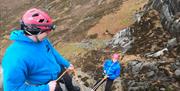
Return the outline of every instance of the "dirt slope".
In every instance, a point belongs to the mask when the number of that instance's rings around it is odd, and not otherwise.
[[[16,26],[20,17],[24,11],[31,7],[37,7],[48,11],[53,18],[56,25],[58,25],[57,29],[50,37],[52,42],[60,40],[63,42],[57,43],[56,48],[68,59],[77,67],[79,68],[81,72],[87,72],[88,76],[90,72],[94,72],[94,75],[97,75],[97,77],[92,76],[95,80],[100,74],[96,74],[102,70],[97,70],[97,68],[100,64],[102,59],[104,59],[103,55],[104,56],[111,54],[111,52],[105,53],[103,52],[107,50],[98,50],[104,47],[107,40],[103,40],[113,37],[108,35],[104,34],[104,30],[108,29],[109,32],[113,34],[118,30],[127,27],[133,23],[133,16],[132,18],[133,13],[146,3],[147,0],[127,0],[123,2],[122,0],[22,0],[21,3],[16,3],[21,1],[14,0],[12,3],[12,0],[2,1],[1,5],[6,5],[2,8],[0,8],[6,14],[0,16],[0,21],[2,24],[0,27],[2,36],[0,41],[2,45],[0,46],[1,50],[0,56],[3,56],[4,50],[9,44],[8,37],[11,28]],[[91,86],[94,81],[89,78],[89,80],[84,82],[84,86]],[[98,33],[94,40],[89,40],[90,37],[97,33]],[[118,87],[114,87],[114,91],[119,91]],[[83,81],[87,77],[83,78],[82,76],[81,80]],[[77,61],[81,62],[81,65],[75,63],[79,63]],[[134,7],[128,7],[132,5]],[[7,29],[9,31],[3,31]],[[98,62],[100,63],[94,66]],[[79,75],[81,76],[85,73]],[[8,11],[8,13],[5,12]]]
[[[132,24],[133,24],[134,20],[134,13],[136,13],[142,6],[146,4],[148,0],[124,0],[124,1],[121,7],[119,7],[118,11],[115,12],[104,16],[102,18],[97,24],[88,31],[88,34],[89,36],[97,34],[97,38],[104,39],[108,39],[112,37],[113,35],[114,34],[120,30],[126,28]],[[106,30],[107,30],[111,33],[110,34],[106,34]]]

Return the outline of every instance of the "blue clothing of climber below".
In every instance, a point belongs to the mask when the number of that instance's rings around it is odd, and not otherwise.
[[[115,53],[115,54],[112,55],[112,59],[109,59],[105,60],[103,67],[104,74],[105,74],[104,78],[98,81],[97,82],[94,86],[93,89],[93,91],[96,91],[99,86],[103,83],[103,82],[108,81],[106,82],[105,91],[112,91],[111,88],[114,80],[120,76],[121,68],[121,66],[118,60],[120,56],[120,55]]]
[[[108,77],[109,79],[113,80],[117,78],[118,76],[119,78],[121,68],[119,62],[118,61],[114,62],[111,60],[109,59],[105,61],[104,66],[104,72]]]

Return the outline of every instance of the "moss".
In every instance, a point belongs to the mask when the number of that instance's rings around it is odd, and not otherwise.
[[[86,82],[83,84],[87,87],[89,87],[90,86],[88,82]]]
[[[86,77],[84,77],[80,79],[84,82],[88,80],[90,78]]]
[[[165,88],[166,90],[164,91],[175,91],[175,90],[172,85],[170,85]]]

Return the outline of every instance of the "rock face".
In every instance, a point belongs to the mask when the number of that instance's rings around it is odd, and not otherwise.
[[[110,48],[116,51],[121,50],[125,53],[135,55],[139,54],[143,59],[144,60],[132,60],[126,65],[128,66],[123,66],[122,82],[123,84],[122,85],[124,89],[124,91],[179,91],[180,84],[179,79],[180,81],[180,67],[179,65],[180,47],[179,43],[180,39],[179,37],[180,33],[180,0],[149,0],[149,4],[145,5],[143,9],[135,14],[136,21],[133,25],[126,29],[119,31],[114,37],[114,38],[107,43]]]
[[[81,84],[83,90],[81,91],[89,91],[89,89],[93,87],[93,86],[96,82],[97,81],[101,79],[102,79],[103,75],[102,66],[104,59],[110,58],[110,54],[112,53],[108,52],[106,51],[108,50],[104,50],[98,49],[99,50],[95,50],[89,51],[85,54],[77,59],[76,59],[78,64],[74,64],[79,68],[81,68],[79,72],[78,71],[78,76],[80,80],[82,85]],[[113,91],[122,91],[121,81],[120,78],[119,78],[115,80],[112,88]],[[105,87],[105,83],[101,85],[97,90],[98,91],[104,91]]]
[[[173,36],[178,37],[178,41],[179,40],[180,30],[180,0],[150,0],[149,3],[148,5],[147,3],[147,8],[150,9],[154,9],[158,11],[160,15],[161,22],[164,28],[165,29],[169,31]],[[150,8],[148,7],[151,6]]]
[[[179,79],[180,75],[179,74],[179,70],[180,66],[177,65],[177,62],[178,64],[180,60],[176,60],[174,63],[174,61],[170,62],[166,61],[162,61],[162,60],[154,62],[144,62],[136,60],[133,61],[128,63],[128,65],[124,70],[123,76],[122,76],[124,88],[125,91],[163,91],[159,89],[163,89],[173,91],[178,91],[179,87]]]
[[[179,13],[180,9],[179,0],[149,0],[149,3],[140,11],[135,14],[136,21],[133,25],[126,29],[120,31],[116,34],[112,40],[107,43],[108,47],[107,48],[113,49],[109,51],[108,50],[100,49],[90,51],[75,60],[79,63],[75,66],[79,67],[82,72],[79,77],[84,87],[92,87],[95,80],[99,79],[102,75],[102,68],[99,66],[103,63],[102,60],[110,57],[110,53],[111,54],[115,51],[119,51],[119,49],[125,54],[134,54],[132,55],[140,54],[143,60],[131,60],[127,65],[123,66],[121,78],[117,79],[113,87],[113,91],[121,91],[120,88],[122,88],[126,91],[178,91],[180,86],[179,79],[180,81],[180,46],[178,45],[179,41],[178,35],[180,30],[179,25]],[[103,91],[103,85],[97,91]],[[84,76],[85,74],[86,72],[86,76]],[[91,88],[86,88],[89,89]]]
[[[107,44],[108,48],[112,49],[111,51],[117,51],[121,50],[123,54],[130,54],[134,55],[139,54],[145,60],[131,60],[127,65],[123,67],[121,78],[122,80],[122,84],[124,91],[178,91],[180,86],[179,79],[180,81],[180,69],[179,62],[180,50],[179,41],[180,20],[179,13],[180,9],[179,4],[180,0],[149,0],[149,4],[145,5],[143,9],[135,14],[136,21],[133,25],[126,29],[119,31]],[[98,50],[93,52],[92,52],[91,56],[85,55],[88,57],[83,59],[85,60],[93,58],[89,60],[101,60],[102,53]],[[97,69],[92,69],[98,67],[95,61],[86,61],[87,66],[81,68],[87,69],[88,65],[92,65],[93,68],[88,67],[89,72],[94,72],[93,76],[98,74],[94,74],[101,71],[94,71]],[[107,54],[104,55],[107,56]],[[99,63],[101,62],[96,62]],[[119,85],[114,85],[117,86]]]
[[[112,48],[120,48],[124,54],[125,52],[126,54],[126,50],[127,51],[131,48],[133,47],[131,45],[134,41],[134,39],[132,35],[131,30],[132,29],[128,28],[126,29],[119,31],[121,32],[116,33],[116,34],[111,41],[107,43],[107,45],[111,45]]]
[[[177,44],[174,44],[173,43],[180,41],[179,34],[180,36],[180,4],[180,0],[149,0],[149,4],[145,5],[143,9],[135,14],[136,23],[129,27],[131,28],[125,29],[116,34],[114,38],[109,42],[109,45],[113,47],[117,47],[123,50],[124,48],[128,50],[131,49],[131,53],[140,53],[142,54],[150,52],[156,52],[164,49],[164,47],[172,48],[170,47],[168,47],[169,43],[172,43],[169,45],[172,45],[173,44],[173,47]],[[172,42],[167,43],[167,41],[170,41],[170,39],[174,39],[176,41]],[[126,43],[122,42],[122,40],[126,41]],[[126,30],[126,33],[122,33],[125,31]],[[126,45],[126,47],[123,46]],[[145,49],[147,50],[142,50]],[[128,33],[128,37],[127,35]]]
[[[113,87],[113,91],[119,91],[120,88],[122,88],[126,91],[178,91],[180,86],[179,79],[180,81],[180,46],[178,45],[179,41],[178,35],[179,29],[179,18],[178,14],[179,10],[179,0],[149,0],[149,3],[140,11],[135,14],[136,22],[131,26],[118,32],[107,44],[108,45],[107,49],[99,49],[87,52],[88,53],[77,59],[79,64],[75,65],[80,68],[84,72],[89,76],[81,77],[81,81],[84,82],[83,84],[88,87],[92,87],[93,83],[102,76],[102,70],[99,66],[102,64],[102,60],[110,57],[109,55],[115,52],[119,52],[120,49],[123,54],[130,54],[134,55],[139,54],[144,60],[131,60],[127,65],[123,66],[121,78],[116,80]],[[103,87],[102,85],[98,91],[103,91]]]
[[[158,12],[154,10],[150,10],[150,11],[146,12],[141,11],[139,16],[140,18],[140,20],[137,20],[133,25],[128,28],[123,30],[116,34],[112,40],[108,43],[110,47],[116,49],[121,49],[125,54],[126,52],[129,54],[142,54],[144,57],[144,54],[148,53],[152,54],[152,52],[156,52],[161,50],[165,51],[168,50],[163,48],[166,47],[167,47],[167,42],[173,37],[168,32],[164,30],[161,24],[160,19]],[[126,31],[125,33],[123,32]],[[128,37],[127,35],[128,33]]]
[[[180,86],[180,58],[177,56],[180,56],[180,46],[178,45],[180,40],[179,36],[180,34],[180,0],[149,0],[149,3],[140,11],[135,14],[136,21],[133,25],[126,29],[122,30],[116,34],[112,40],[107,43],[109,48],[111,48],[116,51],[121,50],[125,54],[140,54],[146,60],[133,60],[128,63],[127,66],[123,66],[121,79],[123,84],[122,84],[124,91],[171,91],[178,91]],[[58,29],[62,31],[54,31],[58,34],[66,34],[62,37],[66,40],[79,40],[87,33],[83,31],[94,25],[102,16],[109,13],[114,11],[122,2],[122,0],[111,0],[113,2],[109,3],[106,3],[110,0],[55,0],[47,5],[46,9],[53,15],[59,15],[55,17],[55,21],[57,25],[64,24]],[[78,64],[74,65],[82,69],[78,70],[83,72],[79,75],[80,82],[79,83],[83,90],[81,91],[89,91],[95,81],[101,77],[102,69],[100,66],[103,62],[101,60],[108,58],[109,55],[114,52],[106,52],[106,50],[94,50],[89,52],[81,57],[76,59]],[[113,87],[113,91],[120,91],[121,85],[121,80],[117,78]],[[42,0],[32,0],[36,2],[29,2],[37,6],[44,7],[45,3],[42,3]],[[79,34],[80,33],[83,35],[73,39],[71,39],[75,36]],[[103,87],[102,85],[98,91],[103,91]],[[26,9],[31,6],[26,5]],[[54,41],[58,38],[53,38]],[[53,11],[57,9],[58,11]],[[106,12],[106,10],[110,10]]]

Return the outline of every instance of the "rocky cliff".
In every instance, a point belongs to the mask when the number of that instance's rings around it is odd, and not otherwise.
[[[90,40],[85,40],[79,43],[77,49],[73,49],[73,47],[78,45],[73,45],[67,48],[73,53],[71,62],[77,67],[78,75],[80,82],[75,84],[81,86],[82,86],[82,91],[88,91],[92,86],[95,82],[95,80],[99,79],[102,75],[102,64],[104,59],[110,58],[110,54],[116,52],[120,52],[124,58],[122,58],[122,73],[121,78],[116,79],[113,87],[113,91],[174,91],[178,91],[180,86],[180,48],[179,44],[180,38],[179,39],[180,29],[180,0],[149,0],[148,4],[147,4],[135,13],[134,17],[136,21],[132,25],[125,29],[121,30],[108,42],[107,43],[107,47],[104,48],[104,42],[103,47],[99,47]],[[62,38],[66,41],[74,41],[72,40],[80,41],[86,37],[87,30],[91,27],[98,23],[99,20],[105,15],[116,11],[118,7],[122,4],[122,0],[25,0],[27,3],[21,3],[23,7],[15,7],[16,11],[12,9],[13,13],[8,13],[7,15],[15,14],[14,12],[18,12],[19,14],[6,18],[15,20],[11,21],[6,21],[5,24],[11,23],[13,26],[19,17],[21,12],[30,7],[34,6],[45,9],[52,15],[56,24],[59,25],[58,29],[51,36],[52,41],[54,41]],[[81,48],[87,52],[84,53],[75,53]],[[57,45],[57,48],[63,49],[63,45]],[[127,60],[130,55],[136,56],[128,60]],[[103,91],[103,87],[102,85],[98,91]],[[5,9],[10,10],[7,8],[2,8]],[[69,52],[66,49],[65,52]],[[10,32],[5,32],[6,34]],[[9,0],[5,1],[8,2]]]
[[[180,84],[179,80],[180,76],[180,67],[179,63],[180,53],[179,37],[180,31],[180,0],[149,0],[149,3],[143,7],[140,11],[135,14],[136,21],[133,25],[128,28],[118,32],[114,37],[108,44],[111,49],[116,51],[121,50],[123,55],[138,55],[142,58],[140,60],[138,59],[131,60],[127,62],[124,67],[122,77],[123,81],[123,86],[125,91],[179,91]]]

